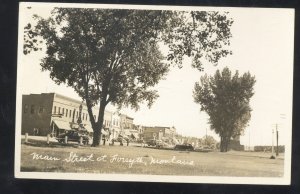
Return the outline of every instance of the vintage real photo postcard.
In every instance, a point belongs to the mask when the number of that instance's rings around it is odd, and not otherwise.
[[[19,3],[19,20],[15,157],[15,177],[20,178],[95,180],[119,181],[257,184],[290,184],[291,161],[294,30],[294,10],[277,8],[246,8],[179,6],[156,6],[85,4],[37,3]]]

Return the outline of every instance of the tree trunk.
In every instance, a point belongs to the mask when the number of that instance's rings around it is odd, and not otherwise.
[[[230,138],[227,137],[226,139],[225,148],[226,151],[225,152],[229,151],[228,148],[230,142]]]
[[[93,142],[91,146],[94,147],[96,147],[100,145],[100,140],[101,132],[99,128],[97,127],[96,129],[92,129],[94,130],[93,137]],[[98,126],[97,124],[96,126]]]
[[[223,152],[227,152],[228,150],[228,146],[230,138],[226,137],[221,137],[220,147],[220,151]]]
[[[99,113],[98,118],[98,122],[97,120],[95,128],[93,128],[94,132],[93,136],[93,140],[92,147],[96,147],[100,145],[101,131],[102,131],[104,116],[105,109],[106,103],[106,101],[102,100],[101,99]]]
[[[221,136],[220,147],[220,152],[225,152],[224,139],[225,138]]]

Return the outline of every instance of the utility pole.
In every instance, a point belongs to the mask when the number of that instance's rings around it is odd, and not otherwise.
[[[278,140],[278,134],[279,136],[278,131],[278,126],[276,123],[276,145],[277,143],[276,150],[276,156],[280,155],[279,154]]]
[[[272,154],[270,158],[271,159],[275,159],[274,152],[274,137],[273,139],[274,135],[274,130],[272,127]]]
[[[249,150],[247,151],[250,151],[250,128],[249,131],[249,149],[248,147]]]

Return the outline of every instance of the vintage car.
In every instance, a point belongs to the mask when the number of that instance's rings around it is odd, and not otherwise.
[[[213,150],[211,147],[207,146],[201,146],[197,148],[195,148],[195,151],[200,152],[212,152]]]
[[[76,142],[80,143],[80,139],[82,136],[82,143],[85,145],[89,144],[89,138],[87,134],[79,132],[80,131],[74,130],[69,130],[65,132],[66,133],[61,134],[57,137],[55,138],[57,139],[59,143],[65,143],[65,137],[67,137],[67,141],[70,142],[68,141],[72,142]]]
[[[150,139],[150,140],[145,143],[149,146],[153,146],[159,148],[164,148],[169,146],[169,145],[161,140]]]
[[[129,145],[130,139],[126,136],[122,136],[120,135],[116,138],[112,139],[112,143],[115,144],[113,143],[118,142],[121,144],[119,145],[124,145],[125,144],[126,146],[127,142]]]
[[[177,144],[176,146],[175,144],[174,150],[178,150],[189,151],[194,151],[194,147],[190,144]]]

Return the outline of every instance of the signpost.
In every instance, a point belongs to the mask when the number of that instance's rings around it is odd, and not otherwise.
[[[156,133],[153,133],[153,137],[155,141],[156,139],[156,135],[157,137]]]

